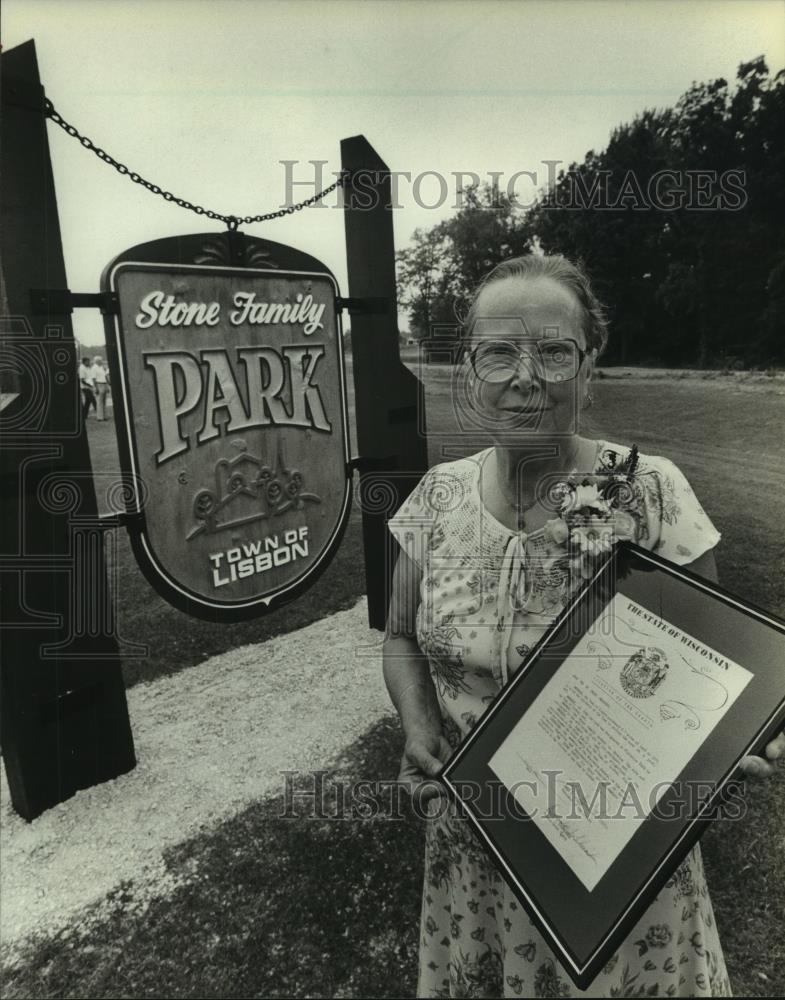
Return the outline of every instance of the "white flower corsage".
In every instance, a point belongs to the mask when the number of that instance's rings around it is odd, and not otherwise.
[[[631,486],[638,461],[638,449],[634,444],[627,459],[616,465],[616,453],[611,453],[609,463],[601,466],[593,476],[561,483],[552,492],[559,508],[559,516],[547,522],[544,528],[545,535],[555,544],[566,546],[572,572],[577,581],[588,579],[593,574],[595,561],[610,551],[615,541],[636,540],[637,524],[634,514],[634,494]]]

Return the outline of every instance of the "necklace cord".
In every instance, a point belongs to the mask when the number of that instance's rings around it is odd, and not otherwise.
[[[499,476],[498,461],[496,461],[495,476],[500,491],[505,500],[515,510],[518,526],[518,532],[524,530],[525,524],[525,512],[533,507],[537,501],[537,490],[535,489],[532,502],[528,504],[519,502],[508,495]],[[578,444],[566,465],[572,466],[580,451],[582,445]]]

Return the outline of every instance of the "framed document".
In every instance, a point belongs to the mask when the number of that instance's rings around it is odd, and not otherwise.
[[[475,828],[497,866],[576,985],[584,990],[607,962],[700,835],[724,795],[743,755],[759,751],[785,722],[785,624],[701,578],[628,542],[618,545],[550,629],[445,766],[440,776]]]

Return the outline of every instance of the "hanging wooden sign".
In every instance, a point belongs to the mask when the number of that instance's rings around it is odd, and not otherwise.
[[[341,334],[336,308],[337,286],[329,273],[145,262],[123,259],[106,269],[104,288],[118,300],[111,344],[106,344],[114,367],[115,412],[123,465],[135,484],[128,510],[135,555],[150,582],[171,602],[196,615],[219,621],[255,616],[295,597],[336,547],[349,513],[350,493],[347,405]]]

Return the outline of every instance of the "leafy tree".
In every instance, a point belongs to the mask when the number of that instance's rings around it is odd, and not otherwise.
[[[505,258],[529,252],[534,246],[532,232],[523,212],[508,196],[487,185],[480,187],[473,185],[463,192],[463,205],[454,217],[439,223],[427,231],[416,229],[412,239],[412,245],[397,254],[399,284],[401,288],[401,303],[408,307],[410,328],[419,337],[430,336],[435,327],[458,326],[466,312],[474,288],[493,266]]]
[[[401,290],[400,299],[402,305],[408,307],[411,334],[419,339],[428,335],[433,323],[445,321],[445,311],[448,305],[444,288],[445,284],[444,265],[447,260],[447,247],[441,224],[427,231],[420,229],[415,230],[412,239],[412,245],[397,253],[398,284]]]
[[[732,88],[724,78],[692,85],[672,108],[646,110],[613,132],[604,151],[588,151],[582,163],[573,163],[526,213],[488,187],[467,190],[465,204],[455,216],[428,231],[417,231],[413,247],[399,254],[401,282],[409,298],[412,321],[421,331],[466,308],[473,289],[492,266],[502,259],[540,248],[583,260],[610,309],[613,333],[606,361],[624,363],[711,364],[737,357],[765,363],[785,361],[785,92],[785,71],[772,78],[762,56],[740,65]]]

